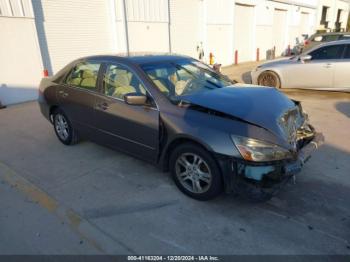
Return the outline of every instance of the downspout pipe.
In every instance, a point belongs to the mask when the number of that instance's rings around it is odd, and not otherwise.
[[[129,40],[128,26],[127,15],[126,0],[123,0],[123,9],[124,21],[125,31],[126,47],[127,54],[128,56],[130,55]]]

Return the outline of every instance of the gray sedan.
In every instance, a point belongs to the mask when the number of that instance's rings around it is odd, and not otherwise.
[[[196,199],[203,200],[211,199],[223,191],[248,192],[256,198],[267,199],[284,183],[298,172],[322,138],[309,123],[299,103],[291,100],[283,94],[273,88],[258,88],[233,87],[230,81],[207,66],[191,58],[173,55],[125,56],[93,56],[75,60],[55,75],[42,80],[39,90],[39,102],[42,113],[53,125],[57,137],[65,145],[75,144],[81,139],[86,139],[135,156],[170,171],[176,184],[182,192]]]
[[[255,70],[251,72],[252,82],[256,84],[278,88],[301,88],[325,90],[350,91],[350,77],[349,73],[350,65],[350,40],[343,40],[341,41],[336,41],[323,44],[300,55],[285,59],[277,60],[260,65]]]

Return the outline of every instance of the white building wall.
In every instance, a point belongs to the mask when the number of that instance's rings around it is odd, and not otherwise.
[[[172,52],[186,55],[198,58],[197,46],[204,42],[203,38],[205,34],[203,31],[205,30],[204,23],[204,2],[200,0],[170,0],[170,32]]]
[[[278,1],[262,0],[256,4],[256,41],[255,46],[260,50],[260,59],[266,59],[273,53],[274,47],[276,50],[276,57],[288,51],[288,46],[291,48],[303,40],[302,37],[303,34],[310,34],[314,32],[316,25],[317,4],[318,4],[317,0],[289,0],[280,0]],[[285,16],[283,17],[281,12],[285,12]]]
[[[335,16],[339,8],[343,9],[342,20],[345,24],[350,0],[90,0],[59,0],[0,0],[0,16],[3,21],[1,25],[1,34],[6,40],[0,42],[3,59],[0,62],[0,69],[18,54],[33,62],[33,66],[22,65],[25,72],[22,83],[17,83],[18,86],[37,86],[43,69],[48,69],[51,74],[56,72],[70,61],[79,57],[91,54],[146,51],[153,52],[166,52],[170,51],[199,58],[199,47],[204,49],[205,56],[203,60],[209,63],[209,53],[214,53],[215,61],[226,65],[234,63],[234,51],[238,51],[238,62],[255,60],[258,48],[260,52],[260,59],[267,59],[275,47],[277,56],[302,40],[301,35],[313,33],[320,18],[320,10],[323,4],[330,5]],[[17,80],[13,72],[2,70],[7,75],[0,77],[8,82]],[[24,39],[26,47],[15,53],[13,46]],[[12,16],[32,18],[30,20],[9,20]],[[26,95],[22,94],[15,101],[22,101]],[[330,24],[334,24],[336,17],[331,19],[330,13]],[[30,8],[33,1],[34,9]],[[4,53],[9,48],[11,52]]]
[[[341,27],[342,29],[346,29],[347,21],[349,14],[350,4],[350,0],[319,0],[317,19],[317,25],[318,25],[317,29],[321,30],[326,29],[320,24],[322,13],[322,7],[325,6],[329,7],[327,15],[328,26],[328,30],[326,31],[331,31],[335,29],[335,21],[336,23],[338,9],[339,9],[343,10],[341,16],[340,20],[341,22]]]
[[[232,64],[234,55],[233,54],[233,24],[234,2],[231,0],[206,0],[206,20],[205,49],[206,61],[208,61],[208,56],[211,52],[213,54],[216,60],[224,65]]]
[[[126,12],[129,48],[130,52],[146,51],[147,52],[170,52],[169,39],[168,0],[131,0],[125,1],[126,5]],[[118,22],[123,19],[122,12],[118,12]]]
[[[238,55],[238,62],[242,62],[251,61],[255,59],[254,55],[255,53],[255,36],[256,10],[256,6],[252,5],[246,5],[240,4],[236,2],[234,9],[234,33],[233,40],[235,53],[236,51]]]
[[[33,6],[41,51],[44,59],[44,66],[51,73],[55,73],[68,63],[77,58],[93,54],[110,53],[116,50],[113,44],[112,30],[110,18],[110,8],[109,1],[93,0],[86,1],[84,0],[62,0],[58,1],[54,0],[43,0],[39,1],[33,1]]]
[[[36,30],[30,0],[14,1],[8,1],[0,0],[0,8],[1,12],[0,17],[0,99],[1,103],[6,105],[36,99],[38,93],[37,86],[42,76],[42,66],[40,53],[36,36]]]

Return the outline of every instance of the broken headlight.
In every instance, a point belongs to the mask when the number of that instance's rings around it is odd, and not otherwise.
[[[286,149],[274,144],[267,142],[255,139],[244,137],[239,136],[231,135],[233,142],[243,158],[248,161],[262,162],[280,160],[292,158],[292,153]]]

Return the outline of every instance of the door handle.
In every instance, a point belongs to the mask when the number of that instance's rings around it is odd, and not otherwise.
[[[104,110],[107,110],[109,107],[108,103],[104,102],[103,103],[97,104],[97,108]]]
[[[323,67],[327,68],[331,68],[332,66],[332,64],[330,63],[328,63]]]
[[[59,93],[59,95],[63,97],[64,98],[68,96],[68,93],[67,93],[62,90],[60,90]]]

